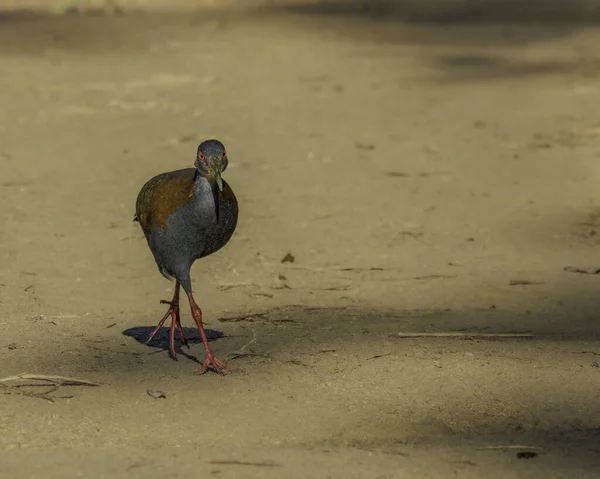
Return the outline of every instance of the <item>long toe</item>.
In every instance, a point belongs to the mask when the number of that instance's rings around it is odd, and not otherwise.
[[[175,349],[175,331],[176,327],[179,323],[177,313],[171,309],[170,311],[171,317],[171,323],[169,339],[169,349],[171,358],[178,362],[177,355]]]
[[[180,338],[180,340],[183,346],[186,346],[189,350],[190,348],[189,344],[186,338],[182,327],[180,321],[179,317],[178,316],[176,325]]]
[[[178,311],[171,307],[169,309],[153,331],[146,342],[147,346],[150,343],[157,333],[163,326],[166,320],[170,315],[171,319],[171,322],[169,340],[169,356],[173,359],[177,361],[178,359],[175,350],[174,341],[175,331],[176,325],[180,328],[178,315]]]
[[[167,313],[161,320],[153,331],[149,336],[145,344],[149,345],[152,340],[160,329],[161,329],[170,313],[171,312],[167,312]]]
[[[224,362],[220,360],[212,352],[208,354],[207,353],[206,358],[200,371],[200,374],[203,374],[209,370],[207,369],[211,369],[218,374],[223,375],[227,372],[233,371],[233,368]]]

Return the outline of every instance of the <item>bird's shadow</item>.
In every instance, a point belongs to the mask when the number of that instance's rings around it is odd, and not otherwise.
[[[170,328],[166,327],[160,328],[149,344],[146,344],[151,334],[155,327],[149,326],[138,326],[127,329],[122,332],[123,335],[134,339],[139,343],[154,348],[165,351],[169,353],[169,340]],[[189,345],[197,343],[203,343],[196,328],[188,328],[184,327],[183,331]],[[175,343],[175,350],[178,355],[181,355],[195,362],[199,362],[197,358],[186,351],[188,348],[182,347],[183,345],[177,333],[176,332]],[[205,331],[209,342],[219,339],[225,336],[223,332],[214,330],[206,329]]]

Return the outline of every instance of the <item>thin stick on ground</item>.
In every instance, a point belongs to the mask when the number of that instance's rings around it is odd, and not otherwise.
[[[47,392],[41,394],[39,393],[34,393],[21,389],[18,387],[0,383],[0,391],[4,391],[5,394],[17,394],[29,397],[37,398],[46,400],[50,402],[54,402],[54,399],[47,395],[53,392],[59,388],[54,388]]]
[[[41,375],[25,373],[23,374],[0,378],[0,389],[7,394],[19,394],[24,396],[37,398],[46,400],[54,403],[54,399],[48,395],[53,393],[63,386],[81,386],[96,387],[100,385],[91,381],[71,378],[53,375]],[[28,391],[23,388],[32,386],[43,386],[50,387],[50,389],[41,393],[36,393]],[[48,384],[19,384],[15,385],[5,384],[11,381],[43,381]]]
[[[277,464],[273,462],[250,462],[246,461],[228,460],[216,460],[213,459],[206,461],[210,464],[227,465],[234,465],[257,466],[266,466],[268,467],[277,466]]]
[[[238,354],[244,354],[245,350],[251,345],[256,342],[257,338],[256,333],[253,329],[253,337],[247,344],[243,345],[237,353]]]
[[[54,375],[41,375],[25,373],[23,374],[1,378],[0,377],[0,382],[3,383],[11,381],[26,380],[36,380],[45,381],[62,386],[85,386],[96,387],[100,385],[91,381],[72,378]]]
[[[231,353],[230,359],[238,359],[243,357],[252,356],[263,356],[265,355],[250,352],[248,353],[245,352],[247,348],[256,342],[257,338],[256,331],[252,330],[253,336],[251,340],[240,348],[237,352]]]
[[[501,450],[524,449],[528,449],[532,450],[533,449],[538,450],[542,449],[540,447],[527,445],[514,445],[510,444],[512,445],[494,445],[479,447],[476,449],[481,450]]]
[[[413,333],[407,332],[392,333],[392,336],[402,338],[447,338],[470,339],[532,339],[536,336],[531,333],[490,333],[468,332],[430,332],[432,333],[422,332]]]

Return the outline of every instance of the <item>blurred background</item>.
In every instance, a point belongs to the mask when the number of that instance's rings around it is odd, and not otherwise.
[[[100,385],[46,389],[0,379],[0,461],[7,477],[158,477],[217,472],[222,477],[597,477],[600,442],[598,397],[600,350],[599,294],[600,62],[600,2],[593,0],[378,0],[368,1],[216,0],[0,1],[0,362],[4,377],[25,373],[80,378]],[[203,310],[216,353],[240,370],[230,376],[195,375],[204,354],[197,339],[177,363],[168,358],[166,330],[148,347],[143,342],[164,311],[158,300],[171,298],[173,286],[160,275],[133,214],[139,188],[153,175],[193,165],[198,143],[213,136],[226,144],[230,164],[225,174],[240,202],[240,221],[232,241],[220,252],[196,263],[192,271],[196,298]],[[193,338],[192,319],[184,306],[182,321]],[[517,334],[490,342],[477,334]]]

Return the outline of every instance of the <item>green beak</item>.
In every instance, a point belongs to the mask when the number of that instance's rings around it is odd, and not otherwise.
[[[222,165],[220,159],[215,158],[210,162],[209,171],[210,175],[214,178],[220,192],[222,192],[223,188],[223,181],[221,177]]]

